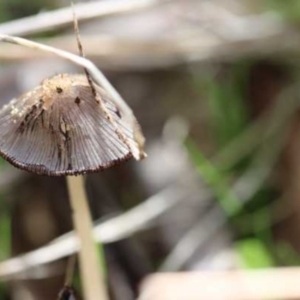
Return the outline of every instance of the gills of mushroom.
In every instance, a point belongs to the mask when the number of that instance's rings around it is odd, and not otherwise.
[[[38,174],[55,176],[64,175],[75,175],[98,171],[117,164],[132,157],[132,153],[143,148],[135,141],[133,130],[122,116],[118,108],[105,91],[99,86],[95,84],[95,95],[85,75],[77,75],[61,74],[45,80],[33,90],[13,100],[2,108],[0,112],[0,154],[15,166]],[[144,155],[141,151],[140,158]]]

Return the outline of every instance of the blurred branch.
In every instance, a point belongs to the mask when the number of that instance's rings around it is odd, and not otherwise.
[[[95,226],[94,229],[94,236],[97,241],[101,241],[103,243],[111,243],[128,237],[137,232],[150,226],[151,222],[171,208],[179,201],[184,198],[192,192],[184,187],[177,185],[178,186],[170,187],[144,201],[143,203],[128,211],[119,216],[113,218]],[[73,231],[55,240],[50,244],[21,256],[0,263],[0,278],[3,280],[7,280],[22,271],[63,258],[78,251],[78,240]]]
[[[159,40],[147,39],[140,40],[136,38],[120,37],[108,35],[86,36],[82,35],[82,43],[84,44],[87,57],[91,57],[103,66],[107,67],[128,68],[159,68],[169,66],[174,66],[186,63],[190,63],[206,61],[232,61],[244,57],[265,57],[288,58],[299,56],[298,49],[300,46],[300,35],[289,29],[274,33],[263,39],[257,39],[233,41],[218,39],[211,40],[199,33],[191,34],[185,38],[160,38]],[[39,58],[48,57],[48,53],[34,53],[28,49],[18,49],[14,46],[8,45],[3,45],[0,49],[0,61],[20,61]],[[77,52],[73,36],[64,36],[40,40],[41,42],[73,53]]]
[[[209,3],[205,1],[199,5],[199,17],[196,22],[183,15],[172,15],[172,10],[179,9],[178,5],[179,1],[171,1],[164,11],[176,23],[178,35],[171,31],[168,35],[163,29],[164,34],[155,37],[146,35],[141,38],[134,36],[130,36],[130,29],[127,36],[120,37],[109,35],[82,36],[86,54],[105,66],[122,68],[150,68],[172,66],[184,63],[207,61],[231,61],[241,57],[255,57],[291,55],[298,56],[298,50],[300,46],[300,37],[298,32],[282,22],[272,14],[246,15],[240,16],[228,11],[214,3]],[[160,2],[156,0],[148,0],[140,1],[132,0],[122,1],[117,0],[113,1],[106,1],[77,4],[78,18],[86,18],[84,6],[93,15],[103,15],[124,10],[123,4],[128,9],[145,7]],[[37,54],[25,49],[18,50],[10,45],[4,45],[0,50],[0,60],[22,60],[44,56],[44,52]],[[60,10],[31,17],[35,32],[42,32],[49,26],[56,22],[60,22]],[[48,39],[42,41],[53,46],[77,53],[73,36],[64,36]],[[19,24],[16,29],[9,23],[0,25],[0,32],[21,35],[26,33],[27,20],[13,21]],[[72,22],[72,14],[69,8],[62,9],[67,23]],[[44,28],[37,24],[48,18],[49,24]],[[174,24],[169,24],[173,28]]]
[[[293,268],[269,269],[253,271],[235,271],[213,272],[177,273],[158,274],[149,276],[142,285],[139,300],[181,300],[185,299],[194,300],[204,299],[217,300],[227,299],[234,300],[259,300],[284,299],[288,300],[295,299],[299,299],[300,295],[300,287],[299,282],[300,272],[300,268],[295,267]]]
[[[8,22],[0,25],[0,31],[2,34],[24,36],[43,32],[63,27],[72,23],[73,21],[73,16],[71,6],[47,12],[42,12],[36,15]],[[117,0],[111,1],[105,0],[107,1],[98,1],[82,3],[76,3],[76,12],[78,20],[90,20],[99,17],[129,12],[140,9],[145,8],[158,3],[162,1],[152,0]]]

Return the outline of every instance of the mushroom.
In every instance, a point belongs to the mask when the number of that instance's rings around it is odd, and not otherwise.
[[[93,84],[96,92],[95,96],[86,76],[80,75],[61,74],[45,80],[40,85],[4,106],[0,111],[0,154],[12,164],[17,167],[37,174],[54,176],[71,175],[78,175],[106,169],[132,157],[131,147],[134,143],[133,131],[122,117],[121,113],[109,96],[99,85]],[[92,224],[84,190],[84,182],[82,177],[68,177],[67,179],[73,213],[74,226],[81,240],[81,262],[88,258],[82,269],[82,277],[91,287],[86,289],[86,293],[93,288],[92,294],[87,299],[94,297],[96,288],[101,282],[96,270],[92,273],[97,266],[93,242],[90,237]],[[106,295],[102,295],[100,299],[107,299]],[[96,278],[93,282],[90,278]],[[104,293],[102,288],[99,292]]]
[[[69,175],[79,175],[106,169],[132,157],[139,160],[146,156],[143,150],[144,138],[139,126],[132,112],[125,102],[100,71],[88,60],[70,53],[24,39],[0,34],[0,40],[52,53],[69,60],[84,67],[87,75],[77,75],[61,74],[45,80],[38,87],[18,98],[14,99],[0,110],[0,154],[16,167],[42,175],[58,176]],[[99,260],[92,234],[92,222],[84,188],[84,180],[82,176],[67,176],[67,180],[73,214],[73,222],[80,242],[79,253],[79,261],[83,284],[83,288],[86,300],[104,300],[108,299],[103,277],[99,270]],[[92,81],[89,74],[94,78],[96,82]]]
[[[7,104],[0,111],[0,154],[16,167],[39,174],[55,176],[64,175],[75,175],[98,171],[108,168],[132,157],[130,146],[134,143],[133,131],[123,118],[119,110],[106,92],[98,85],[94,84],[96,91],[96,99],[85,75],[77,75],[61,74],[45,80],[39,86]]]

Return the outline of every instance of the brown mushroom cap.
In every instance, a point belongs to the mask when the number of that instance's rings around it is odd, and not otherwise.
[[[43,81],[40,86],[18,98],[13,100],[2,108],[0,112],[0,154],[15,166],[25,170],[40,174],[53,176],[82,174],[101,170],[117,164],[133,156],[128,145],[134,139],[132,130],[123,119],[115,105],[101,87],[95,85],[97,96],[96,100],[86,78],[84,75],[76,75],[62,74]],[[107,115],[103,109],[103,103],[111,116]]]

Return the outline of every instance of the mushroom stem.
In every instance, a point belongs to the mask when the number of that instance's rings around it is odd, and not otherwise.
[[[84,294],[85,295],[84,299],[89,300],[93,300],[97,299],[102,300],[107,300],[108,296],[103,277],[101,274],[99,257],[94,238],[93,240],[92,222],[84,186],[84,180],[83,176],[67,176],[67,182],[71,205],[73,212],[73,223],[80,242],[79,257],[79,262]]]

